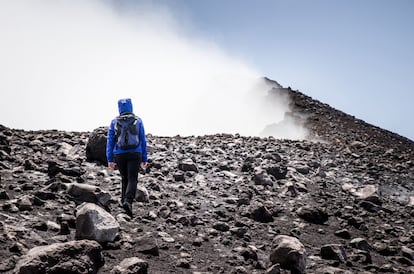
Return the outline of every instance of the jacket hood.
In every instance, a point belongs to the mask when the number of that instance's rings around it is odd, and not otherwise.
[[[126,99],[121,99],[118,101],[118,105],[119,113],[120,115],[124,113],[131,113],[133,112],[133,108],[131,99],[129,98],[124,98]]]

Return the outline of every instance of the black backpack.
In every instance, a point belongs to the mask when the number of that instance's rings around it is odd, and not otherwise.
[[[125,115],[121,115],[116,118],[117,120],[115,130],[115,137],[118,147],[125,150],[137,148],[139,145],[139,137],[138,126],[137,126],[139,118],[133,114],[127,114]]]

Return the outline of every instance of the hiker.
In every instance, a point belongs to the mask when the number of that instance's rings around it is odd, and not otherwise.
[[[107,145],[106,154],[108,162],[108,168],[113,169],[118,168],[122,178],[121,205],[128,215],[132,217],[132,205],[136,192],[138,180],[138,174],[140,166],[144,171],[147,166],[147,155],[146,138],[143,124],[141,119],[134,114],[131,99],[127,98],[118,100],[119,116],[112,120],[107,135]]]

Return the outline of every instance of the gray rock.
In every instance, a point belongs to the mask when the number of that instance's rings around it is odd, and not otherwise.
[[[108,128],[106,127],[100,127],[96,129],[90,134],[86,147],[86,159],[89,161],[96,161],[104,165],[107,165],[106,151],[106,147],[107,137],[106,139]]]
[[[353,262],[357,262],[363,264],[372,264],[372,258],[369,252],[368,251],[360,250],[354,250],[352,254],[350,255],[348,260]]]
[[[85,203],[77,208],[76,217],[76,239],[88,239],[95,240],[99,242],[111,242],[115,239],[118,234],[120,228],[119,224],[113,216],[100,207],[94,204],[90,203]]]
[[[9,200],[10,198],[10,197],[6,191],[4,190],[0,190],[0,200]]]
[[[223,222],[218,222],[214,224],[213,223],[213,228],[219,231],[225,232],[229,230],[230,229],[229,225]]]
[[[297,212],[298,216],[308,222],[316,224],[322,224],[328,221],[328,214],[323,210],[315,207],[309,206],[306,206],[299,208]]]
[[[135,198],[136,201],[141,202],[148,203],[149,201],[149,195],[148,190],[144,187],[145,186],[139,185],[137,187]]]
[[[271,175],[276,179],[278,180],[285,179],[287,174],[287,167],[280,165],[273,165],[275,166],[270,166],[266,167],[266,169],[267,173]]]
[[[382,203],[381,198],[381,194],[377,185],[365,185],[361,187],[358,187],[352,184],[348,183],[344,183],[342,186],[342,190],[348,191],[354,196],[361,200],[365,200],[373,203],[379,205]]]
[[[323,259],[331,260],[335,260],[339,261],[343,263],[346,262],[347,258],[345,250],[342,245],[336,244],[329,244],[321,247],[320,254]]]
[[[174,181],[175,180],[177,182],[185,182],[185,173],[183,171],[179,170],[177,171],[173,174]]]
[[[308,174],[310,171],[309,167],[304,165],[299,165],[295,167],[296,171],[304,175]]]
[[[238,267],[233,268],[231,272],[229,273],[232,274],[249,274],[249,272],[245,267],[241,266],[236,266]]]
[[[268,175],[266,171],[260,168],[256,168],[255,171],[255,173],[253,177],[253,181],[254,181],[256,185],[260,185],[267,186],[265,185],[273,186],[273,182],[269,175]]]
[[[198,172],[198,168],[197,166],[192,159],[186,159],[182,161],[178,164],[178,169],[184,171],[191,171]]]
[[[47,162],[48,166],[47,172],[50,177],[54,177],[60,173],[67,176],[74,177],[78,177],[82,176],[85,172],[82,168],[74,166],[65,166],[59,163],[54,160],[50,160]]]
[[[274,264],[280,264],[281,268],[286,269],[300,273],[304,273],[306,268],[307,260],[307,256],[305,248],[303,244],[296,238],[285,235],[277,235],[272,242],[272,245],[270,257],[270,261]]]
[[[270,267],[271,268],[266,269],[266,270],[265,274],[279,274],[281,273],[280,266],[279,264],[275,264]]]
[[[258,222],[266,223],[271,222],[274,220],[272,214],[263,204],[259,203],[256,202],[250,206],[250,215],[252,219]]]
[[[351,240],[350,245],[354,248],[366,251],[370,251],[371,248],[366,239],[362,238],[355,238]]]
[[[109,192],[104,191],[98,187],[93,185],[88,184],[74,183],[66,184],[68,194],[72,196],[76,200],[82,202],[94,203],[100,205],[104,207],[108,206],[111,200],[111,196]]]
[[[17,207],[18,207],[20,211],[29,211],[33,210],[33,197],[28,195],[23,195],[25,196],[20,197],[17,202]]]
[[[251,246],[243,247],[236,247],[235,250],[237,252],[243,257],[246,261],[250,259],[251,260],[257,261],[258,260],[257,249],[256,247],[249,245]]]
[[[354,272],[350,271],[335,267],[328,266],[326,267],[322,267],[318,268],[315,270],[315,274],[354,274]]]
[[[351,235],[348,229],[343,229],[335,231],[335,233],[334,234],[339,237],[345,239],[350,239],[351,237]]]
[[[402,246],[401,248],[401,252],[403,256],[411,260],[414,260],[414,250],[406,246]]]
[[[111,274],[147,274],[148,272],[148,263],[144,260],[141,259],[137,257],[130,257],[132,258],[127,258],[123,260],[122,261],[119,265],[114,267],[114,268],[111,272]]]
[[[84,240],[72,241],[64,243],[57,243],[45,246],[40,246],[32,248],[28,253],[20,258],[15,268],[15,273],[22,274],[53,273],[97,273],[98,269],[104,264],[104,259],[102,253],[101,254],[102,248],[96,241]]]
[[[135,242],[136,250],[141,253],[155,256],[159,256],[159,248],[156,239],[155,239],[151,237],[140,237],[135,240]]]

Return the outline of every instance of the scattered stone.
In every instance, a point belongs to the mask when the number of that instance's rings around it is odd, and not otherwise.
[[[32,248],[27,254],[21,257],[17,264],[15,269],[16,273],[24,274],[25,273],[63,273],[97,273],[98,269],[104,264],[104,259],[102,253],[101,254],[102,248],[96,241],[84,240],[72,241],[64,243],[57,243],[45,246],[40,246]]]
[[[78,177],[82,176],[85,172],[84,170],[79,167],[67,167],[63,166],[57,162],[49,159],[48,163],[48,167],[47,172],[50,177],[54,177],[60,173],[67,176],[74,177]]]
[[[138,185],[137,188],[135,198],[135,200],[139,202],[148,203],[149,201],[149,194],[147,190],[144,186]]]
[[[274,166],[270,166],[266,168],[267,173],[273,176],[275,179],[280,180],[285,179],[287,174],[287,167],[280,165],[276,165]]]
[[[403,256],[411,260],[414,260],[414,250],[406,246],[402,246],[401,248],[401,252]]]
[[[306,268],[307,258],[306,251],[304,245],[296,238],[285,235],[279,235],[274,238],[272,244],[272,248],[270,256],[270,261],[274,264],[279,263],[282,269],[286,269],[300,273],[304,273]]]
[[[342,230],[337,230],[334,234],[339,237],[345,239],[351,239],[351,235],[349,231],[346,229],[340,229]]]
[[[350,245],[354,248],[366,251],[370,251],[372,249],[366,240],[367,239],[361,238],[355,238],[351,240]]]
[[[66,185],[68,194],[72,196],[76,201],[83,202],[94,203],[104,207],[108,206],[111,200],[111,196],[108,192],[104,191],[98,187],[93,185],[77,183],[70,183]]]
[[[191,261],[187,258],[181,258],[177,260],[176,266],[179,267],[183,268],[188,269],[191,267]]]
[[[172,243],[175,242],[175,239],[171,237],[168,233],[164,232],[158,232],[158,237],[159,235],[162,239],[164,241],[168,243]]]
[[[113,216],[97,205],[90,203],[85,203],[77,208],[76,217],[76,239],[88,239],[95,240],[99,242],[112,242],[117,237],[120,226]]]
[[[178,169],[179,169],[185,172],[188,171],[198,172],[198,170],[197,166],[193,161],[192,159],[186,159],[184,160],[178,164]]]
[[[369,252],[368,251],[360,250],[355,250],[349,257],[349,261],[360,263],[366,265],[372,264],[372,258]]]
[[[256,185],[271,186],[273,186],[273,182],[272,180],[266,171],[260,168],[256,168],[258,169],[255,169],[255,173],[253,177],[253,181],[254,181]]]
[[[99,127],[92,132],[89,137],[88,140],[86,147],[86,159],[89,161],[96,161],[101,164],[107,166],[106,150],[107,138],[106,138],[108,130],[108,128],[104,127]]]
[[[231,228],[228,225],[228,224],[222,222],[218,222],[214,224],[213,223],[213,228],[219,231],[224,232],[228,231]]]
[[[230,273],[231,274],[249,274],[249,273],[245,267],[241,266],[238,266],[234,268]]]
[[[0,200],[9,200],[10,198],[10,197],[6,191],[4,190],[0,190]]]
[[[250,206],[250,215],[252,219],[258,222],[266,223],[274,221],[272,213],[262,204],[260,203],[256,203]]]
[[[17,206],[20,211],[29,211],[33,210],[33,197],[26,195],[25,195],[20,198],[19,198],[17,202]]]
[[[347,258],[345,250],[342,245],[336,244],[329,244],[321,247],[320,254],[323,259],[331,260],[335,260],[343,263],[346,262]]]
[[[273,264],[271,267],[266,270],[265,274],[279,274],[281,273],[280,266],[279,264]]]
[[[314,207],[308,206],[304,206],[300,208],[299,208],[297,212],[298,216],[308,222],[316,224],[323,224],[328,221],[328,215],[324,210]]]
[[[148,272],[148,263],[144,260],[141,259],[137,257],[130,257],[132,258],[127,258],[123,260],[122,261],[119,265],[114,267],[114,268],[111,272],[111,274],[147,274]]]
[[[342,269],[335,267],[328,266],[326,267],[322,267],[318,268],[315,270],[315,274],[355,274],[353,273],[355,272]],[[367,272],[366,274],[368,274]]]
[[[159,248],[157,242],[154,238],[150,237],[140,237],[135,240],[136,251],[141,252],[139,253],[147,254],[155,256],[159,256]]]

